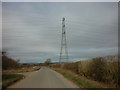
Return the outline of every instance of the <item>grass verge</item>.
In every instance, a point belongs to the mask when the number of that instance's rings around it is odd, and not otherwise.
[[[23,78],[24,76],[23,75],[15,74],[3,74],[2,77],[2,88],[4,89],[15,82]]]
[[[54,70],[57,72],[58,72],[64,76],[66,78],[72,81],[77,84],[80,88],[108,88],[108,86],[104,85],[101,83],[91,80],[88,79],[84,77],[78,75],[70,71],[61,69],[62,68],[51,68]]]

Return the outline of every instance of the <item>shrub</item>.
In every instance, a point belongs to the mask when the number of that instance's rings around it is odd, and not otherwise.
[[[112,62],[108,62],[107,65],[106,70],[107,68],[106,77],[105,78],[107,82],[116,83],[118,83],[118,76],[119,78],[118,74],[119,76],[118,69],[118,62],[114,61]]]
[[[104,79],[106,71],[106,62],[102,59],[104,58],[99,57],[97,58],[93,58],[89,64],[88,70],[89,68],[88,73],[89,71],[89,76],[95,80],[102,81],[104,81]]]
[[[84,76],[89,77],[88,74],[89,76],[89,71],[88,73],[89,67],[88,68],[90,60],[86,60],[84,61],[80,61],[78,64],[78,71],[80,75]]]
[[[94,80],[103,82],[110,83],[117,86],[118,84],[120,87],[120,72],[119,70],[120,66],[117,61],[105,60],[105,59],[101,57],[96,57],[98,58],[94,58],[90,60],[80,61],[78,65],[79,74],[89,78],[94,79]]]

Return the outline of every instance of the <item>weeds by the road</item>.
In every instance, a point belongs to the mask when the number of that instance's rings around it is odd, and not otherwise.
[[[70,80],[71,80],[79,86],[79,87],[84,88],[106,88],[109,86],[105,85],[102,85],[104,84],[91,80],[90,80],[84,77],[78,75],[70,71],[61,69],[59,68],[51,68],[54,70],[62,74],[62,75]]]
[[[24,76],[23,75],[15,74],[3,74],[2,77],[2,87],[3,89],[17,81],[23,78]]]

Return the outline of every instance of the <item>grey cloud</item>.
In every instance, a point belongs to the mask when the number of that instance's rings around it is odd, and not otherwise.
[[[66,30],[67,34],[68,50],[71,55],[70,56],[73,60],[73,61],[80,58],[88,58],[100,56],[111,55],[117,54],[118,36],[118,10],[117,3],[63,3],[28,3],[11,3],[7,2],[9,3],[3,3],[3,50],[9,51],[8,52],[10,56],[11,57],[16,58],[20,58],[22,63],[27,61],[30,62],[33,60],[35,62],[44,62],[47,57],[51,57],[53,61],[58,61],[59,56],[57,55],[60,51],[61,33],[61,21],[62,17],[66,17]]]

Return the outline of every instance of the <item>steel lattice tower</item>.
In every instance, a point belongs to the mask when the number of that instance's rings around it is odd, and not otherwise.
[[[62,33],[61,46],[60,54],[59,63],[61,63],[61,60],[66,59],[66,62],[68,62],[68,54],[67,47],[66,36],[65,23],[65,18],[63,16],[62,21]]]

